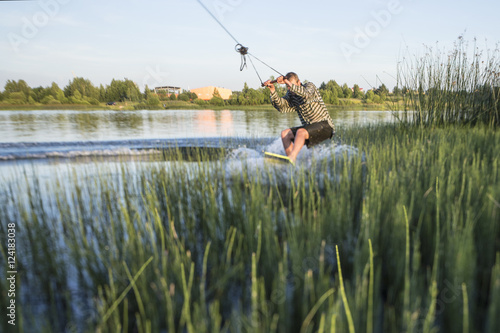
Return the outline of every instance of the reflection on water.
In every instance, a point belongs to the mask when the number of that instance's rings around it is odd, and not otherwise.
[[[221,132],[226,133],[227,133],[227,136],[230,136],[234,135],[233,119],[232,114],[229,110],[223,110],[220,114],[220,116]]]
[[[201,134],[204,136],[233,136],[235,133],[235,123],[232,111],[226,110],[219,111],[207,110],[199,111],[195,116],[196,133]]]
[[[217,131],[217,127],[215,111],[211,110],[205,110],[205,111],[197,113],[195,116],[196,132],[200,134],[212,136],[216,136]]]
[[[282,129],[299,125],[300,123],[295,113],[281,114],[274,110],[258,111],[169,110],[147,111],[74,111],[55,110],[51,111],[0,111],[0,142],[57,142],[135,139],[220,137],[234,136],[239,137],[269,137],[278,136]],[[354,125],[363,125],[382,122],[395,121],[392,113],[388,111],[334,111],[331,115],[337,128]]]

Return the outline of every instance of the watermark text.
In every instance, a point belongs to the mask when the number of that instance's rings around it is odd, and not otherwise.
[[[7,232],[7,282],[8,290],[7,294],[9,302],[8,303],[7,310],[8,324],[15,326],[16,324],[16,276],[17,272],[16,257],[16,231],[14,223],[10,223],[6,226],[8,227]]]

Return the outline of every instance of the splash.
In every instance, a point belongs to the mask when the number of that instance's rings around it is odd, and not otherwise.
[[[348,145],[339,145],[332,141],[327,141],[311,148],[303,148],[297,158],[295,166],[263,157],[265,151],[277,154],[286,155],[280,138],[278,138],[270,143],[258,146],[254,148],[243,147],[232,150],[228,155],[225,162],[226,171],[228,175],[235,175],[244,174],[250,178],[258,177],[262,180],[277,181],[282,178],[286,178],[294,173],[303,170],[308,171],[319,170],[324,165],[330,165],[334,162],[338,162],[342,160],[354,158],[359,153],[356,147]]]

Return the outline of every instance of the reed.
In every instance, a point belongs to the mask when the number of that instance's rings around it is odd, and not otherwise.
[[[405,110],[410,111],[405,114],[405,121],[421,126],[452,124],[486,124],[492,126],[500,126],[500,50],[497,45],[495,49],[483,51],[478,48],[475,39],[471,48],[464,38],[460,36],[454,45],[454,49],[449,52],[439,48],[427,47],[423,56],[407,55],[398,63],[398,85],[403,91]]]
[[[468,333],[469,331],[469,324],[468,297],[466,285],[465,283],[462,283],[463,304],[463,333]]]
[[[5,223],[15,222],[18,248],[18,311],[25,331],[63,331],[72,326],[76,331],[203,332],[233,331],[274,332],[347,332],[355,327],[359,332],[442,331],[498,331],[500,229],[498,222],[500,194],[499,156],[500,132],[487,126],[439,128],[433,129],[390,125],[347,129],[340,133],[343,143],[357,147],[359,154],[335,153],[287,170],[277,165],[256,167],[249,162],[234,170],[229,153],[214,160],[201,149],[191,151],[188,158],[179,150],[171,150],[146,161],[68,165],[66,171],[47,177],[28,167],[25,175],[1,187],[0,239],[6,239]],[[468,321],[456,321],[456,315],[465,311],[463,303],[467,303]],[[342,273],[335,248],[342,249]],[[0,253],[5,258],[6,242],[1,242]],[[349,299],[350,321],[344,317]],[[2,320],[0,330],[7,331],[10,327]],[[1,303],[6,305],[7,296],[0,292]],[[2,291],[7,280],[1,275]]]
[[[355,331],[354,323],[352,317],[347,298],[344,285],[342,273],[338,248],[338,246],[336,246],[337,262],[338,266],[339,282],[339,286],[346,315],[348,324],[349,331],[350,333],[354,333]]]

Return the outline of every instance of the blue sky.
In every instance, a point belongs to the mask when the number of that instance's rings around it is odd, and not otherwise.
[[[112,79],[130,78],[140,86],[174,85],[187,89],[213,85],[240,91],[246,81],[250,87],[256,88],[261,85],[250,63],[243,72],[239,72],[240,56],[234,50],[235,43],[195,0],[165,0],[161,1],[115,0],[98,1],[90,0],[41,0],[37,1],[0,1],[0,86],[2,90],[8,79],[25,79],[30,86],[46,86],[55,81],[63,88],[74,75],[90,79],[95,85],[109,84]],[[458,36],[463,34],[470,41],[477,37],[479,48],[493,50],[500,39],[499,1],[421,0],[328,1],[201,0],[217,16],[238,41],[249,48],[250,52],[282,73],[294,70],[301,77],[317,84],[334,78],[338,83],[357,84],[366,89],[384,82],[391,90],[395,84],[396,68],[403,55],[422,54],[427,46],[451,49]],[[263,78],[277,74],[258,63],[254,63]]]

